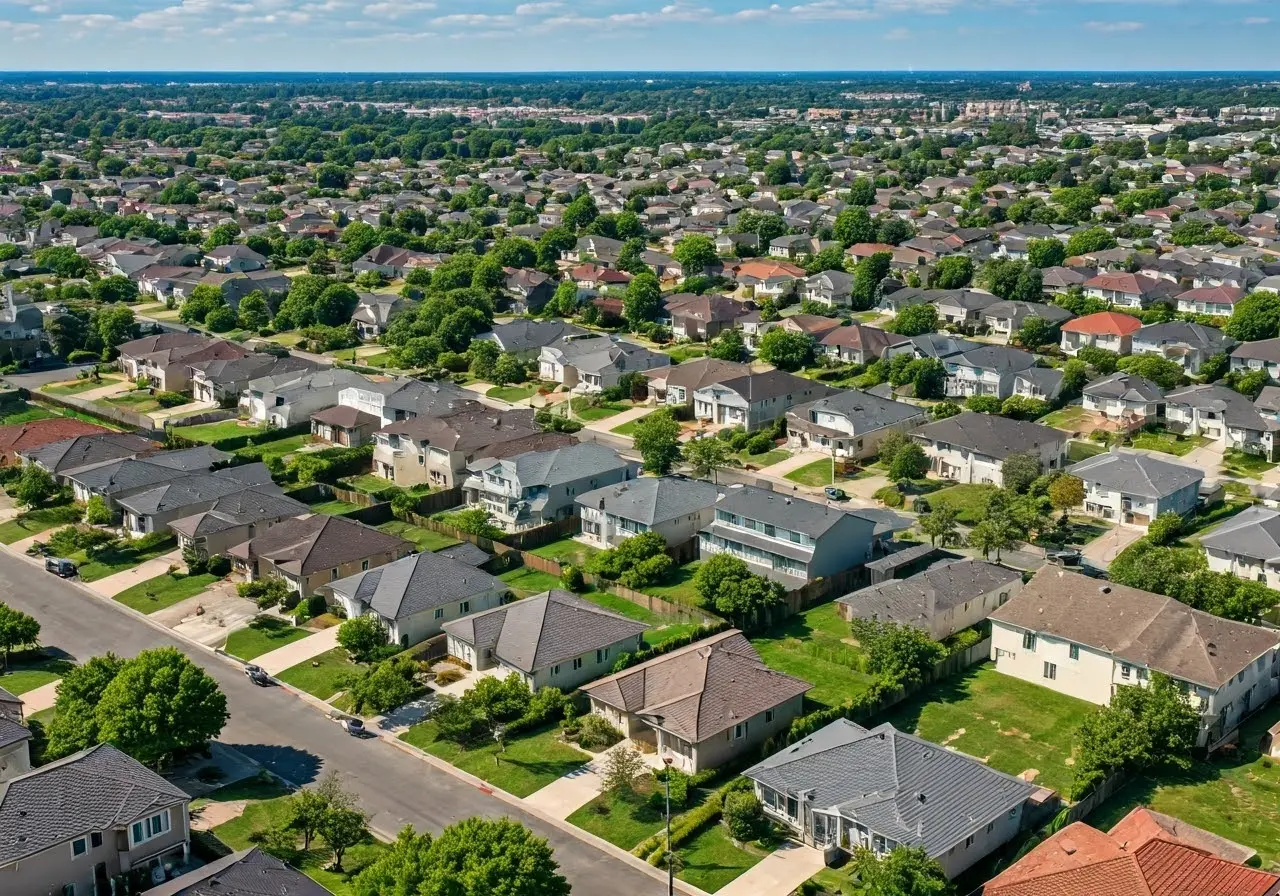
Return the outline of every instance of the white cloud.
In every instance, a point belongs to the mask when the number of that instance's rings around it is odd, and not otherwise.
[[[432,20],[433,24],[447,26],[476,27],[492,27],[496,25],[508,25],[514,23],[514,16],[501,14],[456,13],[438,17]]]
[[[1100,33],[1126,33],[1138,31],[1144,28],[1143,23],[1134,21],[1090,21],[1085,23],[1084,27],[1088,30]]]
[[[1264,17],[1248,17],[1243,20],[1243,24],[1247,26],[1257,26],[1270,24],[1271,19]]]
[[[375,16],[395,20],[419,12],[434,10],[437,4],[428,0],[421,2],[411,2],[411,0],[381,0],[364,6],[362,12],[366,15]]]
[[[895,41],[906,40],[914,36],[910,29],[903,27],[898,27],[891,30],[884,35],[884,39]]]
[[[523,3],[517,6],[514,11],[515,15],[520,16],[539,15],[554,12],[564,7],[564,3],[552,1],[554,2],[535,2]]]

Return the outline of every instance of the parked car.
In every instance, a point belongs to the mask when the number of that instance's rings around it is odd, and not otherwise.
[[[72,578],[78,576],[78,569],[72,561],[64,558],[46,557],[45,562],[45,570],[63,578]]]
[[[253,671],[247,673],[250,681],[261,687],[267,687],[271,685],[272,681],[270,677],[265,671],[255,666]]]
[[[824,487],[824,493],[827,498],[831,500],[842,501],[848,499],[848,495],[840,488],[832,486]]]

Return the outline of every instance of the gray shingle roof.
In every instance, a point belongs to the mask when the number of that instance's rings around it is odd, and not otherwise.
[[[1067,472],[1088,483],[1092,482],[1124,493],[1151,498],[1164,497],[1204,479],[1204,470],[1134,451],[1114,450],[1077,463],[1068,468]]]
[[[896,842],[922,848],[935,858],[949,849],[1028,800],[1036,786],[990,768],[978,760],[900,731],[885,723],[869,731],[847,720],[838,720],[747,770],[743,775],[774,790],[795,797],[803,796],[813,809],[834,812]]]
[[[1015,420],[997,415],[966,412],[915,429],[911,435],[924,439],[966,448],[997,459],[1003,459],[1012,454],[1039,449],[1040,445],[1065,443],[1065,436],[1061,431],[1038,424]]]
[[[856,511],[850,511],[783,493],[769,491],[752,486],[734,485],[725,489],[724,496],[717,505],[717,509],[748,518],[767,522],[818,538],[846,515],[856,516],[877,524],[879,520]],[[770,538],[767,542],[771,550],[786,547]],[[812,552],[812,548],[802,548],[800,557],[808,557]],[[749,534],[735,530],[734,539]]]
[[[27,728],[3,714],[0,714],[0,750],[15,743],[31,738],[31,733]]]
[[[516,602],[446,623],[444,630],[478,649],[491,648],[495,658],[526,673],[530,673],[637,636],[648,629],[647,625],[607,611],[567,591],[552,590]]]
[[[668,476],[659,478],[642,477],[625,483],[607,486],[587,492],[577,498],[577,503],[584,507],[600,509],[625,519],[641,522],[649,526],[699,512],[716,504],[718,493],[717,487],[707,481]]]
[[[145,438],[128,433],[109,432],[73,438],[46,444],[27,452],[25,456],[55,473],[73,470],[135,456],[154,450],[157,446]]]
[[[936,614],[954,608],[1020,579],[1021,572],[978,560],[961,560],[940,564],[906,579],[890,580],[855,591],[838,599],[839,603],[849,607],[857,618],[876,619],[929,629]]]
[[[507,323],[496,324],[490,333],[481,337],[497,342],[504,351],[513,352],[529,351],[563,341],[564,337],[585,335],[588,331],[560,319],[546,320],[517,319]]]
[[[1088,396],[1121,400],[1150,402],[1163,400],[1165,392],[1162,388],[1150,380],[1135,374],[1120,371],[1091,383],[1084,388],[1083,393]]]
[[[177,533],[190,537],[206,536],[242,525],[306,514],[310,512],[310,507],[287,496],[254,488],[250,488],[218,498],[210,509],[172,521],[169,526]]]
[[[1201,545],[1206,548],[1223,551],[1261,561],[1273,562],[1280,559],[1280,511],[1254,505],[1225,521],[1200,538]]]
[[[503,591],[506,586],[502,581],[470,564],[439,554],[424,552],[333,582],[329,586],[334,592],[353,597],[388,619],[404,619],[426,610],[461,601],[488,591]]]
[[[946,358],[946,363],[1000,372],[1025,370],[1036,366],[1036,359],[1032,354],[1018,349],[1004,346],[989,345],[964,351],[958,355]]]
[[[824,412],[842,416],[851,422],[854,437],[916,417],[924,418],[923,408],[876,396],[862,390],[849,390],[834,393],[816,401],[794,406],[788,413],[788,420],[802,421],[810,427],[818,425],[813,422],[817,413]],[[846,433],[838,432],[843,437]]]
[[[506,461],[514,467],[516,477],[523,488],[536,485],[552,486],[628,467],[629,462],[621,458],[613,449],[592,442],[585,442],[549,451],[535,451],[519,455]]]
[[[408,541],[351,520],[320,514],[282,521],[249,541],[231,548],[227,555],[242,559],[265,558],[292,575],[307,575],[317,570],[339,566],[344,563],[386,552],[399,552],[413,547]]]
[[[102,744],[0,783],[0,867],[93,831],[108,831],[175,804],[188,801],[188,795],[113,746]]]
[[[1166,397],[1166,405],[1194,408],[1220,413],[1228,426],[1261,432],[1266,432],[1280,429],[1280,422],[1273,417],[1264,417],[1259,411],[1259,405],[1234,390],[1215,384],[1200,384],[1169,393]]]
[[[283,490],[271,480],[270,473],[262,463],[255,463],[211,473],[196,473],[170,479],[152,488],[116,499],[120,506],[137,514],[148,515],[174,510],[218,499],[234,493],[250,490],[265,494],[281,495]]]
[[[257,847],[227,856],[147,891],[152,896],[331,896],[330,891],[280,860],[263,853]]]

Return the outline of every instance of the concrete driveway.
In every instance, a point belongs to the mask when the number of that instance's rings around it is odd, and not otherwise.
[[[1205,473],[1205,479],[1220,478],[1224,454],[1224,446],[1222,442],[1215,440],[1206,445],[1197,448],[1180,458],[1174,458],[1175,461],[1201,469]]]
[[[1096,567],[1108,568],[1111,561],[1126,548],[1145,534],[1144,529],[1123,525],[1116,525],[1113,529],[1088,544],[1081,551],[1082,557]]]
[[[254,602],[238,596],[233,583],[217,582],[204,592],[151,614],[152,618],[184,636],[211,648],[222,646],[231,632],[245,627],[260,612]]]
[[[788,841],[753,867],[717,892],[725,896],[787,896],[825,866],[822,850]]]
[[[338,626],[333,626],[267,653],[255,659],[254,663],[263,669],[270,675],[274,675],[302,662],[309,660],[337,646]]]

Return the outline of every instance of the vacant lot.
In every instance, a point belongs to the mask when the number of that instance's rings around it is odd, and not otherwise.
[[[997,672],[994,665],[986,664],[928,688],[916,697],[890,710],[881,720],[891,722],[895,727],[979,758],[992,767],[1014,776],[1033,768],[1037,770],[1036,782],[1065,793],[1074,776],[1067,760],[1071,757],[1077,729],[1082,720],[1096,708],[1091,704]]]
[[[509,739],[500,755],[496,742],[486,741],[466,749],[453,742],[438,739],[434,723],[424,721],[401,735],[401,739],[518,797],[525,797],[586,763],[591,758],[575,747],[559,740],[557,727]]]
[[[826,707],[839,705],[866,689],[874,678],[863,671],[866,656],[853,641],[849,625],[839,617],[836,604],[832,602],[815,607],[785,620],[764,635],[753,638],[751,642],[763,659],[771,668],[810,682],[815,687],[805,696],[808,702]]]

